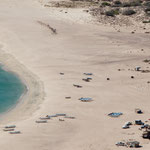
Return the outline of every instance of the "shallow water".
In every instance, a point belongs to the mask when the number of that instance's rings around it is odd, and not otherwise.
[[[13,107],[15,106],[19,99],[23,94],[25,90],[25,86],[17,76],[11,72],[9,72],[5,70],[0,66],[0,113],[3,113],[9,110]]]

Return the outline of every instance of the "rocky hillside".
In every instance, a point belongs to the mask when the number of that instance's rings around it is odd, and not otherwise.
[[[143,27],[146,26],[150,26],[150,0],[59,0],[55,1],[47,1],[44,6],[47,7],[67,8],[83,8],[86,12],[91,14],[97,21],[102,23],[105,24],[120,25],[120,26],[124,25],[129,26],[139,26]]]
[[[122,25],[129,25],[127,26],[133,25],[137,25],[137,23],[142,25],[143,24],[149,24],[150,26],[150,0],[132,0],[128,1],[118,0],[104,0],[97,2],[97,7],[90,9],[90,13],[94,16],[98,18],[98,20],[104,23],[108,23]]]

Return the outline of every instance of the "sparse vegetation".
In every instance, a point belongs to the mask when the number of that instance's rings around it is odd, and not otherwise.
[[[68,1],[52,1],[47,4],[43,5],[46,7],[50,7],[65,8],[80,8],[78,7],[83,8],[89,7],[96,6],[97,6],[97,3],[91,0],[81,0],[83,1],[79,0],[72,0]]]
[[[150,63],[150,59],[146,59],[142,62],[149,63]]]
[[[99,20],[101,20],[101,22],[107,23],[107,21],[112,24],[118,24],[116,25],[124,24],[129,26],[134,24],[137,21],[143,23],[149,23],[150,9],[150,0],[126,0],[128,1],[120,0],[103,0],[99,1],[95,0],[71,0],[67,1],[61,0],[63,1],[51,1],[44,5],[46,7],[50,7],[69,8],[87,8],[87,10],[85,12],[92,14],[94,16]],[[134,17],[126,17],[133,15],[134,15]],[[130,20],[132,19],[136,20],[134,21]],[[114,20],[111,18],[115,17]],[[144,11],[145,13],[142,12]],[[106,17],[109,16],[111,17]]]
[[[133,7],[137,6],[141,6],[142,1],[138,0],[130,2],[131,6]]]
[[[105,6],[103,7],[107,6],[111,6],[111,4],[107,2],[102,2],[101,6]]]
[[[143,3],[144,6],[149,7],[150,7],[150,1],[148,2]]]
[[[128,2],[124,2],[122,5],[122,7],[131,7],[131,4]]]
[[[121,7],[122,6],[122,2],[117,0],[118,1],[114,1],[113,7]]]
[[[147,20],[143,21],[143,23],[150,23],[150,20],[145,21]]]
[[[114,17],[114,16],[119,14],[119,9],[111,9],[113,10],[106,11],[105,14],[107,16],[109,16]]]
[[[135,11],[131,9],[128,9],[122,12],[124,13],[121,14],[128,16],[132,15],[136,13]]]
[[[119,1],[115,1],[114,4],[119,5],[121,5],[123,3]]]
[[[141,1],[137,0],[136,1],[126,2],[125,1],[122,5],[122,7],[132,7],[141,6]]]
[[[150,15],[150,7],[148,7],[144,10],[146,14],[146,15]]]

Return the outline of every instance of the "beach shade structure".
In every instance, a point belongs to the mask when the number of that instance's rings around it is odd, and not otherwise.
[[[14,125],[8,125],[10,126],[5,126],[5,128],[16,128],[16,126]]]
[[[66,116],[66,114],[64,113],[57,113],[56,116]]]
[[[22,132],[18,131],[13,131],[8,133],[12,134],[20,134]]]
[[[85,75],[93,75],[93,73],[82,73]]]
[[[88,102],[92,101],[92,98],[87,98],[89,97],[85,98],[82,97],[78,99],[83,102]]]
[[[40,121],[36,121],[36,123],[47,123],[47,120],[38,120]]]
[[[109,113],[108,116],[113,117],[120,117],[118,116],[123,115],[123,113],[119,112],[111,112],[113,113]]]

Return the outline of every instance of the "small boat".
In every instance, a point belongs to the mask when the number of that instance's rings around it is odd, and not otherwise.
[[[73,86],[78,88],[82,88],[82,86],[80,85],[73,84]]]
[[[87,79],[83,78],[82,80],[88,82],[90,82],[90,79],[86,78]]]
[[[89,77],[86,79],[91,80],[93,79]]]
[[[55,115],[59,116],[66,116],[66,114],[62,113],[59,113]]]
[[[8,133],[12,134],[20,134],[22,132],[18,131],[13,131]]]
[[[60,72],[60,75],[64,75],[64,73],[62,72]]]
[[[85,75],[94,75],[91,73],[82,73]]]
[[[113,117],[118,117],[124,114],[120,112],[111,112],[113,113],[109,113],[108,116]]]
[[[45,116],[47,117],[40,117],[41,120],[46,120],[52,118],[49,116]]]
[[[59,121],[64,121],[64,119],[59,119]]]
[[[64,97],[67,99],[71,99],[71,97],[67,96],[69,97]]]
[[[88,97],[86,98],[80,97],[82,98],[79,98],[80,101],[85,102],[89,102],[93,100],[93,99]]]
[[[8,129],[3,129],[3,131],[14,131],[14,128],[6,128]]]
[[[16,128],[16,126],[15,125],[11,125],[9,126],[5,126],[5,128]]]
[[[36,121],[36,123],[47,123],[47,120],[38,120],[40,121]]]
[[[57,117],[56,113],[55,115],[49,115],[45,116],[48,117],[52,118],[53,117]]]
[[[76,118],[72,116],[66,116],[63,118],[74,119]]]

